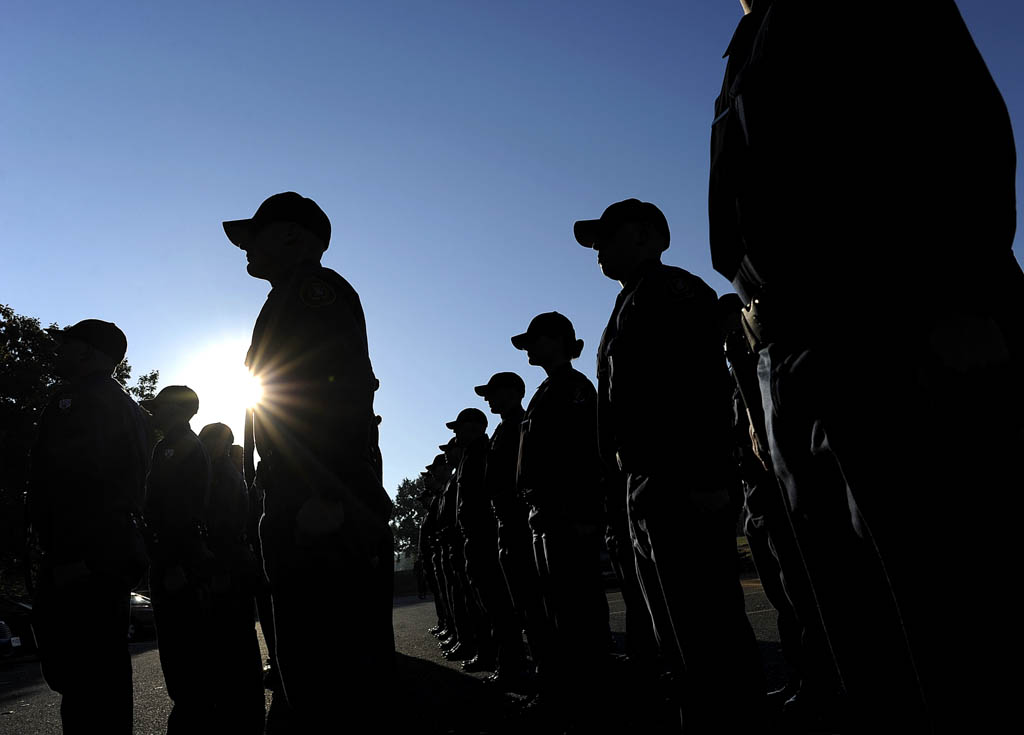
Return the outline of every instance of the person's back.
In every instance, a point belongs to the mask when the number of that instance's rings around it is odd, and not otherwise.
[[[710,202],[710,235],[714,267],[735,285],[746,303],[754,295],[750,267],[797,316],[823,323],[841,321],[847,328],[882,316],[890,301],[905,305],[924,298],[930,309],[945,309],[952,303],[970,304],[987,287],[976,280],[978,269],[1009,268],[1016,221],[1014,186],[1015,150],[1007,109],[952,0],[919,5],[876,1],[807,3],[758,0],[739,28],[729,49],[730,63],[713,124]],[[820,302],[821,316],[813,314],[813,303]]]

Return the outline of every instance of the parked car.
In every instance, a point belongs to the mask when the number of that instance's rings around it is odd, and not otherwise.
[[[36,650],[36,644],[34,632],[31,623],[31,605],[4,597],[0,597],[0,658],[9,656],[24,655],[32,653]]]
[[[147,595],[142,594],[145,590],[131,593],[130,614],[128,630],[128,641],[135,641],[151,639],[155,634],[155,626],[153,609],[151,600]]]

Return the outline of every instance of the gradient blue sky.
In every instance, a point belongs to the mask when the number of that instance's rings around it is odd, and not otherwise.
[[[568,314],[587,345],[577,366],[593,378],[596,345],[619,286],[599,274],[593,253],[574,244],[572,221],[599,215],[608,203],[632,196],[657,203],[668,217],[674,240],[665,260],[702,276],[721,294],[729,285],[710,268],[706,208],[709,124],[725,63],[721,57],[741,13],[737,0],[677,0],[673,2],[158,2],[4,2],[0,38],[0,300],[20,313],[67,325],[90,316],[116,321],[129,336],[128,358],[137,372],[159,368],[162,385],[184,382],[197,388],[204,407],[192,427],[219,419],[239,429],[243,410],[217,404],[238,377],[251,328],[269,287],[245,274],[243,254],[224,238],[220,221],[250,216],[267,194],[293,189],[317,200],[333,221],[334,235],[323,262],[349,278],[364,302],[373,364],[382,384],[376,400],[388,491],[419,472],[450,434],[442,425],[466,405],[486,408],[471,389],[499,370],[517,370],[531,393],[543,377],[508,340],[542,310]],[[1024,114],[1024,7],[1018,0],[963,0],[959,5],[1020,129]]]

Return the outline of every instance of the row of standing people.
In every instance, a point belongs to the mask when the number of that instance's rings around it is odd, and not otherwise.
[[[523,675],[522,629],[541,684],[540,702],[567,722],[586,723],[604,715],[592,705],[606,679],[610,648],[609,613],[602,578],[601,548],[606,547],[623,590],[627,609],[629,653],[655,677],[662,665],[672,670],[683,724],[692,732],[734,727],[764,714],[764,679],[756,643],[744,610],[735,537],[739,504],[729,403],[732,383],[726,368],[717,295],[698,277],[660,262],[670,238],[666,217],[652,204],[629,200],[611,205],[600,219],[576,222],[575,235],[581,245],[598,247],[601,269],[624,286],[598,348],[598,387],[572,365],[584,347],[569,319],[556,312],[540,314],[511,343],[547,375],[524,411],[524,381],[514,373],[499,373],[475,390],[501,419],[488,442],[484,412],[467,407],[448,426],[456,434],[425,472],[427,513],[421,535],[420,556],[431,561],[444,653],[450,659],[468,658],[467,670],[495,669],[494,681],[513,685]]]
[[[51,687],[62,694],[61,713],[65,733],[132,731],[132,672],[127,645],[129,591],[147,575],[158,635],[160,661],[172,707],[167,726],[170,732],[202,731],[226,728],[233,732],[262,733],[264,725],[263,665],[255,627],[255,597],[266,588],[257,549],[252,546],[260,503],[250,500],[241,465],[241,447],[233,445],[232,431],[223,423],[208,424],[196,435],[187,423],[198,410],[198,396],[186,386],[170,386],[138,406],[109,375],[125,354],[126,337],[113,323],[89,319],[50,334],[57,340],[56,368],[65,381],[43,415],[32,456],[29,514],[38,547],[44,552],[37,578],[34,618],[44,676]]]
[[[170,386],[144,404],[151,420],[111,376],[128,349],[125,334],[113,323],[90,319],[51,333],[57,341],[56,371],[64,380],[43,412],[33,453],[28,512],[43,556],[34,609],[44,676],[60,695],[64,732],[131,732],[133,715],[131,662],[126,639],[129,592],[148,569],[162,665],[172,706],[168,732],[260,732],[264,726],[263,674],[253,619],[253,598],[258,595],[261,620],[274,663],[276,687],[265,721],[267,732],[321,732],[342,721],[355,732],[380,726],[395,666],[392,622],[393,542],[388,520],[393,506],[384,489],[373,394],[379,386],[371,366],[362,308],[355,290],[341,276],[319,264],[332,235],[329,217],[311,200],[289,191],[266,199],[251,218],[223,222],[226,237],[246,254],[248,273],[272,286],[256,323],[245,363],[262,384],[263,400],[246,416],[244,480],[228,462],[225,448],[232,442],[223,424],[207,427],[208,450],[188,423],[198,410],[198,397],[186,386]],[[248,530],[243,518],[248,491],[254,494]],[[164,436],[151,448],[147,421]],[[77,635],[83,625],[94,635]]]

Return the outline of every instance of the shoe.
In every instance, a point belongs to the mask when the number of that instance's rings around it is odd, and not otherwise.
[[[780,711],[785,707],[785,703],[799,693],[799,686],[790,681],[785,686],[767,693],[766,697],[768,708],[773,711]]]
[[[474,673],[484,671],[494,671],[496,665],[494,659],[478,654],[462,663],[462,669],[469,673]]]
[[[507,673],[501,669],[482,680],[489,687],[497,689],[505,692],[526,693],[532,690],[531,682],[525,674],[521,673]]]
[[[436,625],[426,630],[432,635],[437,635],[442,629],[440,625]]]
[[[451,661],[464,661],[473,658],[476,654],[476,650],[467,644],[459,643],[447,651],[443,654],[445,659]]]
[[[454,634],[450,637],[442,640],[438,642],[438,646],[442,651],[446,651],[456,646],[459,642],[459,638]]]

